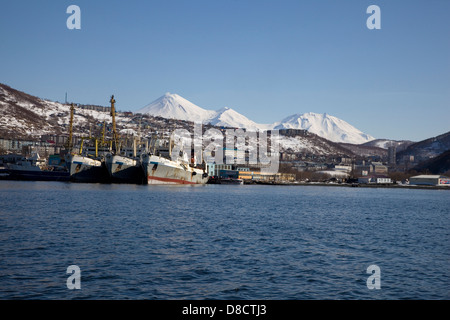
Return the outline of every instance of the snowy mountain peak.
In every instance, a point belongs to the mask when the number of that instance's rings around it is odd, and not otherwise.
[[[158,116],[166,118],[172,118],[181,120],[192,121],[203,121],[213,115],[213,112],[203,109],[177,94],[173,94],[168,92],[162,96],[146,106],[141,109],[137,111],[138,113],[149,114],[154,116]]]
[[[295,114],[283,119],[279,125],[275,126],[275,129],[300,129],[307,130],[331,141],[336,142],[341,142],[359,144],[374,140],[372,136],[365,134],[345,121],[325,113],[321,114],[309,112],[310,113],[299,114]]]
[[[374,138],[364,133],[342,120],[326,113],[321,114],[310,112],[302,114],[295,114],[285,118],[281,121],[270,124],[259,124],[254,122],[243,115],[228,107],[224,107],[216,111],[208,110],[202,108],[196,105],[179,95],[168,92],[164,95],[136,112],[168,118],[190,121],[198,121],[218,126],[238,128],[245,128],[253,131],[277,129],[298,129],[307,130],[331,141],[349,143],[359,144],[374,140]]]
[[[260,130],[260,125],[248,119],[248,118],[232,109],[227,107],[225,107],[215,112],[215,115],[206,121],[213,125],[219,126],[239,128],[245,128],[249,130],[256,131]]]

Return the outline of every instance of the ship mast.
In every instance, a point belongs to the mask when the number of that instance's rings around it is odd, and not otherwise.
[[[74,105],[72,102],[70,110],[69,132],[69,136],[67,144],[68,150],[70,153],[72,148],[73,130],[73,125],[74,109]]]
[[[112,95],[110,100],[111,106],[111,111],[113,131],[113,141],[112,150],[114,153],[118,153],[119,152],[118,147],[118,142],[116,129],[115,114],[115,102],[114,95]]]
[[[103,146],[105,143],[105,138],[106,124],[106,120],[104,120],[104,121],[101,134],[102,134],[102,138],[101,145]]]

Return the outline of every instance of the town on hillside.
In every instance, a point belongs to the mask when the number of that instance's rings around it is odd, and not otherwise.
[[[185,148],[186,152],[179,160],[180,170],[189,175],[173,181],[197,182],[195,167],[201,168],[202,182],[221,184],[250,184],[254,183],[275,184],[313,184],[317,183],[333,185],[398,186],[421,185],[450,186],[450,132],[418,142],[381,139],[371,139],[363,143],[350,143],[346,141],[332,141],[308,130],[293,128],[282,128],[264,131],[271,137],[271,132],[277,132],[278,140],[269,142],[265,150],[251,138],[257,134],[251,129],[246,129],[221,122],[201,124],[201,135],[212,130],[222,136],[216,139],[216,149],[196,157],[194,143]],[[87,105],[47,101],[0,84],[0,179],[23,178],[23,170],[67,172],[56,178],[71,180],[82,173],[86,175],[94,168],[104,166],[106,157],[114,158],[115,175],[128,175],[127,170],[133,170],[135,178],[117,178],[113,181],[131,181],[140,183],[148,179],[142,176],[144,171],[150,174],[163,170],[162,164],[173,156],[173,133],[180,130],[195,135],[195,122],[145,113],[116,110],[114,96],[111,97],[111,106]],[[177,103],[190,103],[177,95],[166,95],[150,106],[166,106],[169,102],[171,108],[188,109]],[[277,166],[268,173],[266,164],[253,161],[256,146],[260,152],[269,154]],[[244,140],[229,147],[226,134],[239,132],[244,133]],[[150,161],[148,167],[142,170],[143,156],[159,156],[162,160]],[[84,177],[82,181],[111,181],[104,177],[99,180]],[[152,177],[154,183],[161,182],[164,177]],[[360,138],[366,141],[367,135],[361,133]],[[278,147],[274,152],[270,143]],[[203,150],[208,145],[203,141]],[[317,117],[315,113],[306,116]],[[230,112],[230,108],[220,112]],[[37,174],[30,175],[37,179]],[[165,176],[168,172],[160,172]]]
[[[279,131],[280,139],[305,139],[315,146],[321,146],[321,149],[313,148],[296,149],[289,146],[280,148],[278,173],[261,174],[261,165],[249,164],[248,150],[222,148],[224,157],[237,159],[240,153],[244,163],[221,164],[207,163],[209,183],[272,184],[338,184],[387,186],[392,185],[431,185],[435,186],[450,185],[449,151],[444,152],[435,157],[424,157],[412,148],[410,154],[405,147],[390,146],[386,149],[378,147],[339,144],[331,142],[305,130],[286,129]],[[99,158],[111,151],[112,123],[92,120],[78,124],[75,129],[69,149],[69,139],[68,124],[61,129],[67,133],[42,135],[37,139],[15,139],[11,137],[0,137],[0,176],[7,178],[6,164],[23,161],[37,155],[48,168],[52,166],[64,167],[68,154],[77,153]],[[139,150],[148,152],[148,146],[155,137],[162,140],[170,141],[171,133],[177,129],[184,129],[192,133],[193,123],[186,121],[118,111],[117,115],[129,120],[117,126],[124,154],[128,151],[131,157],[134,143],[138,137],[140,143]],[[76,106],[81,109],[96,110],[106,113],[110,112],[109,107],[91,106]],[[233,128],[204,126],[204,131],[212,127],[222,132]],[[97,142],[97,154],[94,153]]]

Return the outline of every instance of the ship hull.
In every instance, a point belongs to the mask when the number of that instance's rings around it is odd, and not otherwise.
[[[9,174],[8,179],[15,180],[40,181],[69,181],[70,175],[66,168],[62,167],[49,167],[49,169],[41,169],[41,167],[31,161],[21,161],[17,163],[9,163],[5,165],[5,169]]]
[[[144,171],[141,165],[139,160],[134,159],[116,155],[107,155],[106,160],[106,166],[109,174],[113,183],[142,184],[146,182]]]
[[[143,161],[144,170],[148,184],[206,184],[208,177],[201,169],[193,168],[183,164],[160,157],[154,156],[147,156]]]
[[[69,172],[59,171],[47,171],[25,170],[8,170],[9,174],[8,179],[16,180],[37,181],[70,181],[70,176]]]
[[[110,179],[108,172],[104,163],[99,160],[92,159],[87,157],[74,155],[68,162],[68,165],[70,173],[70,180],[74,182],[95,183],[108,183]]]

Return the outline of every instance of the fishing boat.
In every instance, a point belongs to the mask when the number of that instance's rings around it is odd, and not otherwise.
[[[47,164],[45,159],[41,159],[37,153],[29,158],[24,158],[14,163],[4,163],[5,168],[9,174],[9,179],[16,180],[41,181],[69,181],[70,175],[67,169],[63,166],[51,166]]]
[[[69,169],[70,175],[70,180],[74,182],[99,183],[106,183],[110,182],[109,175],[105,164],[103,161],[91,158],[91,157],[79,155],[70,155],[66,158],[66,162]]]
[[[142,157],[142,165],[144,169],[145,176],[148,184],[205,184],[208,180],[208,175],[204,169],[192,167],[188,162],[178,159],[175,161],[161,156],[149,154],[144,154]]]
[[[147,185],[148,184],[206,184],[208,181],[208,175],[206,172],[206,164],[196,164],[196,158],[192,157],[190,161],[188,156],[184,148],[178,152],[173,150],[173,139],[159,138],[155,136],[150,141],[147,151],[141,155],[141,161]]]
[[[188,162],[186,153],[174,160],[171,157],[171,152],[155,146],[153,152],[149,152],[148,145],[143,149],[140,145],[138,150],[138,143],[135,138],[133,141],[133,149],[130,155],[130,150],[121,150],[116,129],[115,114],[115,100],[113,95],[110,100],[111,108],[113,137],[111,153],[107,154],[105,158],[106,166],[113,182],[120,183],[151,184],[205,184],[208,179],[206,168],[199,168]]]
[[[70,111],[69,136],[67,147],[71,153],[67,155],[65,161],[70,174],[70,180],[74,182],[97,183],[106,183],[110,182],[109,176],[104,162],[100,156],[99,158],[98,139],[90,137],[82,137],[78,153],[72,151],[72,135],[74,110],[74,106],[72,103]],[[83,144],[85,140],[95,140],[95,149],[90,148],[88,147],[83,149]],[[104,143],[104,139],[105,125],[102,132],[103,133],[102,146]]]
[[[171,148],[168,149],[163,147],[155,151],[143,154],[141,157],[142,166],[144,170],[144,174],[146,178],[147,184],[206,184],[208,181],[208,175],[206,172],[206,165],[202,166],[198,166],[188,161],[188,155],[183,151],[176,159],[172,159],[172,155]]]
[[[139,156],[137,155],[136,146],[136,139],[134,139],[134,148],[132,156],[127,156],[127,150],[123,150],[121,154],[121,148],[119,143],[119,139],[117,134],[115,116],[116,113],[115,108],[115,102],[114,95],[112,95],[110,100],[111,106],[112,127],[113,133],[113,138],[111,150],[111,153],[107,154],[105,158],[106,167],[113,183],[123,183],[140,184],[145,183],[145,178]]]
[[[143,168],[142,167],[139,159],[137,159],[120,155],[108,154],[105,159],[106,167],[113,183],[122,183],[141,184],[145,183]]]

